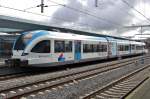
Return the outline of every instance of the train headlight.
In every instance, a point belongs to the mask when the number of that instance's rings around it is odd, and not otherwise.
[[[21,57],[22,56],[25,56],[29,54],[27,53],[22,53]]]

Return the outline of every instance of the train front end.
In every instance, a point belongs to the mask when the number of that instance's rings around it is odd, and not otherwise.
[[[8,66],[27,66],[28,65],[27,54],[28,53],[24,53],[25,47],[26,49],[27,44],[30,40],[32,37],[33,33],[24,33],[22,34],[18,37],[14,43],[13,49],[12,52],[13,54],[11,58],[6,60],[5,59],[5,64]]]

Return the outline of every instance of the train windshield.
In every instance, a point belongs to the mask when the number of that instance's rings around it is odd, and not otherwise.
[[[14,46],[14,50],[24,50],[25,46],[26,46],[28,41],[32,38],[32,34],[23,34],[25,35],[20,35],[16,42]]]

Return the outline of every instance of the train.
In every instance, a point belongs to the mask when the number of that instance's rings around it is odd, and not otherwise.
[[[9,59],[5,60],[5,63],[10,66],[27,66],[42,67],[59,66],[67,64],[71,64],[90,61],[106,59],[110,58],[126,56],[147,53],[147,49],[145,47],[145,43],[128,39],[104,35],[102,36],[97,36],[83,35],[72,33],[67,33],[56,31],[36,30],[35,31],[31,31],[22,33],[16,40],[14,43],[12,53],[12,57]]]

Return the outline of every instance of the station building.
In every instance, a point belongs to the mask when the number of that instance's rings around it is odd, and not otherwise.
[[[0,33],[0,58],[9,58],[11,56],[12,52],[13,44],[18,35],[14,34]]]

